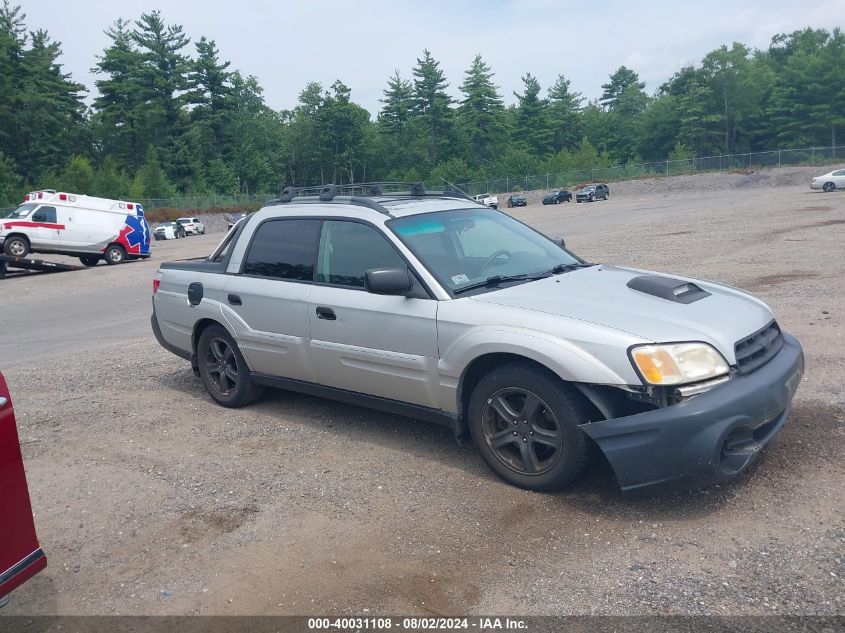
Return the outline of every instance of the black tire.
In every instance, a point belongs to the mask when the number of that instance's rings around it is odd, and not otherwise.
[[[30,253],[30,244],[26,237],[15,235],[6,239],[3,246],[5,254],[12,257],[24,258]]]
[[[211,325],[203,331],[197,344],[197,360],[201,379],[209,395],[219,404],[226,407],[235,408],[247,405],[258,399],[264,393],[264,387],[252,382],[246,362],[234,340],[221,325]]]
[[[122,264],[126,259],[126,252],[122,245],[116,244],[109,245],[104,254],[103,258],[106,263],[110,265]]]
[[[576,199],[576,203],[581,203],[581,200],[580,199]]]
[[[823,185],[823,191],[826,192],[831,192],[835,191],[836,187],[835,183],[831,182],[828,182]]]
[[[99,256],[80,256],[79,258],[82,264],[88,267],[96,266],[101,259]]]
[[[529,364],[517,363],[496,368],[481,379],[471,395],[469,407],[469,426],[475,443],[490,468],[508,483],[526,489],[542,491],[559,489],[576,479],[584,470],[589,456],[589,439],[578,426],[588,421],[590,413],[580,394],[551,373]]]

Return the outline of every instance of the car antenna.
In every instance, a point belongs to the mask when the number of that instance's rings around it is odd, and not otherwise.
[[[441,177],[441,180],[448,185],[453,188],[453,191],[457,191],[464,194],[467,198],[470,198],[469,194],[458,187],[444,178]]]

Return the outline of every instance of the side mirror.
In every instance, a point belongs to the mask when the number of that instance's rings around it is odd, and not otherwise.
[[[381,295],[407,295],[412,289],[412,284],[409,272],[407,268],[379,268],[367,270],[365,274],[365,287],[368,292]]]
[[[566,246],[565,241],[563,237],[556,237],[551,240],[556,244],[561,248],[565,250]]]

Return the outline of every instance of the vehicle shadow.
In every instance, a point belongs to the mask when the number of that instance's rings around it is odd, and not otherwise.
[[[590,464],[581,479],[560,491],[545,493],[531,493],[565,512],[575,509],[585,514],[617,519],[624,518],[634,519],[647,514],[651,520],[691,519],[706,516],[719,511],[746,488],[762,468],[768,477],[795,477],[794,463],[796,444],[810,458],[823,456],[824,450],[818,444],[825,435],[805,433],[811,424],[818,431],[818,420],[833,420],[843,415],[838,408],[797,400],[792,414],[780,437],[744,472],[730,481],[701,488],[666,489],[638,492],[621,492],[611,466],[595,446]],[[276,389],[269,389],[260,401],[242,410],[228,410],[233,416],[258,414],[285,421],[279,425],[294,423],[325,431],[351,442],[363,442],[406,453],[425,461],[435,462],[449,468],[460,468],[467,476],[496,485],[505,485],[487,466],[473,445],[459,445],[450,430],[430,423],[312,396]],[[188,372],[178,371],[157,377],[164,387],[180,391],[184,397],[212,403],[199,380]]]

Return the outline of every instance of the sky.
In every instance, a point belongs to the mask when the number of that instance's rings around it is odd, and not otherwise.
[[[188,49],[195,54],[194,42],[203,36],[216,41],[222,57],[245,75],[255,75],[264,89],[266,102],[274,109],[291,109],[306,82],[317,81],[328,87],[338,78],[352,89],[352,99],[375,114],[388,78],[396,69],[406,78],[426,47],[440,63],[450,83],[449,92],[457,99],[464,73],[477,53],[491,66],[505,103],[514,103],[513,91],[522,91],[521,76],[530,71],[546,90],[561,73],[571,80],[573,88],[589,100],[599,97],[610,74],[623,64],[637,72],[650,94],[684,65],[696,64],[711,50],[736,41],[758,48],[767,48],[774,34],[810,27],[845,27],[845,0],[784,0],[626,1],[478,0],[446,2],[439,0],[350,1],[188,0],[166,3],[159,0],[26,0],[22,5],[28,30],[42,28],[62,44],[64,69],[95,94],[93,67],[109,40],[103,31],[118,18],[135,20],[144,12],[159,9],[168,24],[180,24],[192,41]]]

